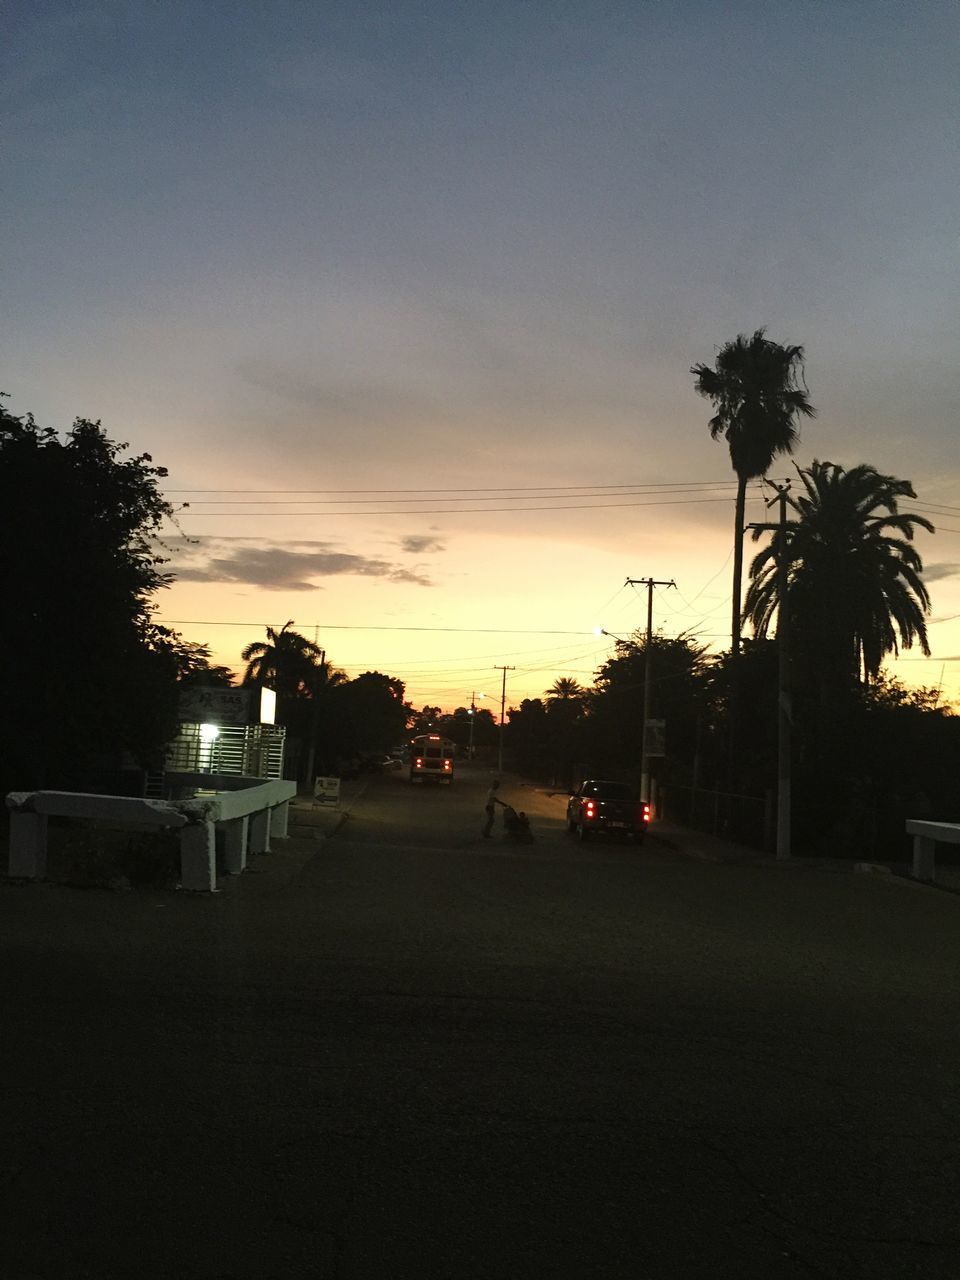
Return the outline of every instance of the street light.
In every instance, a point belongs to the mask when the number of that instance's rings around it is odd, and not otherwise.
[[[469,712],[470,718],[470,724],[468,756],[471,761],[474,756],[474,723],[476,712],[475,700],[477,696],[484,699],[487,695],[484,693],[471,692],[471,704]]]

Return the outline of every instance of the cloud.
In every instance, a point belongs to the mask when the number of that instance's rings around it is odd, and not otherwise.
[[[176,579],[183,581],[249,584],[266,590],[311,591],[319,589],[317,579],[346,575],[376,577],[391,581],[429,586],[433,583],[424,575],[384,560],[336,550],[326,543],[306,543],[307,550],[292,549],[287,545],[245,543],[239,546],[226,547],[219,545],[236,539],[202,540],[199,546],[185,548],[171,566]]]
[[[924,581],[931,582],[950,578],[960,574],[960,563],[954,562],[937,562],[925,566],[923,573]]]
[[[445,544],[441,538],[430,535],[410,535],[401,539],[400,545],[404,551],[414,554],[422,554],[426,552],[441,552],[446,550]]]

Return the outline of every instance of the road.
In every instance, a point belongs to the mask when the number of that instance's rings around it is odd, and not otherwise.
[[[533,817],[533,847],[479,839],[486,775],[477,770],[446,789],[412,787],[400,776],[373,779],[338,832],[321,844],[291,841],[213,897],[154,892],[86,892],[50,886],[1,886],[3,1107],[0,1159],[1,1274],[10,1280],[159,1276],[229,1280],[385,1277],[773,1277],[953,1278],[960,1273],[958,972],[960,968],[960,897],[873,877],[695,862],[659,845],[580,844],[563,832],[562,801],[507,782],[504,796]]]

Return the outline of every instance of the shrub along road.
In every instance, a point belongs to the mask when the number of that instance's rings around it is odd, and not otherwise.
[[[412,787],[396,775],[372,780],[339,831],[324,841],[292,841],[213,897],[13,885],[0,886],[4,1082],[0,1182],[4,1276],[29,1277],[435,1277],[955,1277],[960,1271],[956,975],[960,968],[960,898],[879,878],[684,860],[650,839],[642,850],[598,842],[582,846],[563,832],[563,801],[505,783],[504,797],[533,816],[534,846],[479,839],[486,776],[476,772],[446,789]]]

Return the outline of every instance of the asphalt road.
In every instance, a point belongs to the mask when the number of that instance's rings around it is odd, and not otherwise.
[[[231,1278],[353,1277],[773,1277],[956,1277],[960,1272],[958,973],[960,969],[960,897],[873,877],[695,862],[657,845],[579,844],[563,832],[562,800],[507,785],[504,796],[533,817],[534,846],[480,840],[485,775],[461,776],[450,789],[415,788],[396,776],[371,781],[340,830],[325,842],[290,842],[212,897],[153,892],[87,892],[52,886],[0,885],[2,1131],[0,1135],[0,1274],[7,1280],[125,1277]]]

